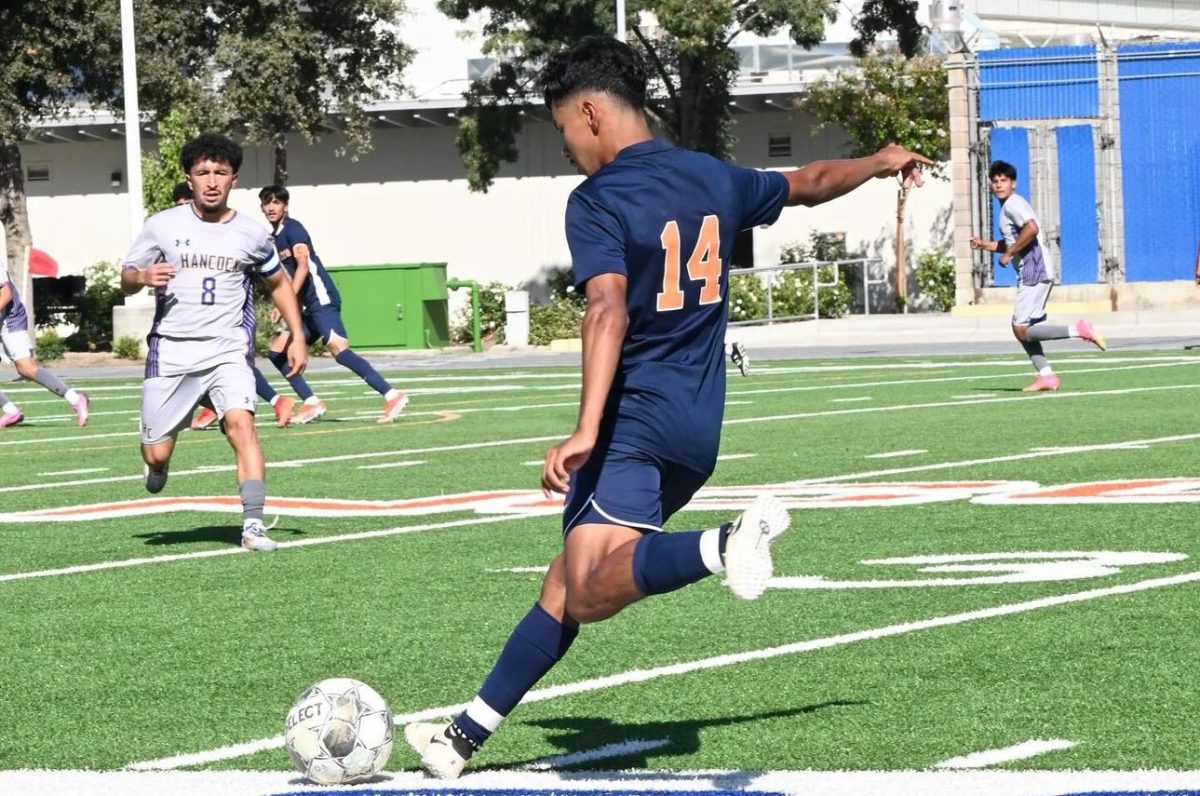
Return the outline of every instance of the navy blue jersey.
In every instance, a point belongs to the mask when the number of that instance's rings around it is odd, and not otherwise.
[[[600,274],[614,273],[626,276],[629,326],[622,346],[621,359],[605,411],[602,434],[705,474],[715,466],[725,399],[724,337],[726,328],[729,262],[736,235],[743,229],[775,221],[787,199],[789,187],[784,175],[733,166],[704,154],[677,148],[653,139],[626,148],[571,193],[566,212],[566,229],[577,286]]]
[[[302,223],[286,215],[272,234],[282,263],[290,277],[294,277],[297,266],[297,262],[293,251],[296,245],[303,244],[308,248],[308,275],[301,290],[297,295],[302,312],[308,312],[321,306],[340,306],[340,295],[332,278],[324,268],[309,235]]]

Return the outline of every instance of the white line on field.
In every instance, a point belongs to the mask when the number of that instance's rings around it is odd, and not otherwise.
[[[796,485],[813,484],[823,484],[928,471],[997,463],[1105,450],[1117,450],[1138,449],[1148,445],[1195,440],[1200,439],[1200,433],[1135,440],[1039,450],[1023,453],[949,462],[942,462],[908,467],[869,471],[833,476],[825,476],[789,482]]]
[[[830,383],[770,388],[746,389],[727,389],[727,395],[746,395],[803,392],[837,389],[860,389],[872,387],[970,381],[1024,377],[1028,375],[1028,362],[1019,372],[1007,373],[976,374],[957,376],[867,381],[863,382]],[[1059,375],[1102,372],[1112,372],[1200,365],[1200,358],[1191,358],[1186,360],[1117,367],[1081,368],[1055,371]]]
[[[669,737],[655,740],[634,739],[605,745],[592,749],[540,759],[528,765],[528,769],[541,771],[563,768],[608,758],[628,756],[667,746],[670,742]]]
[[[0,575],[0,583],[22,580],[127,568],[138,566],[239,554],[249,552],[238,546],[232,545],[226,548],[178,554],[110,561],[45,570],[13,573]],[[544,515],[515,514],[484,518],[473,518],[437,523],[409,526],[403,526],[387,529],[317,537],[277,543],[279,548],[301,547],[347,541],[378,538],[455,527],[492,524],[508,520],[533,518]]]
[[[1015,615],[1052,607],[1200,581],[1200,570],[1178,575],[1042,598],[826,637],[744,652],[727,654],[648,669],[637,669],[607,676],[533,690],[527,693],[521,703],[533,703],[666,677],[842,646],[858,642],[898,636],[929,629],[956,625],[982,619]],[[176,755],[132,764],[126,768],[138,770],[168,769],[207,764],[283,747],[283,736],[279,735],[198,753]],[[455,715],[468,707],[468,702],[393,716],[397,725]]]
[[[921,454],[929,452],[925,449],[907,449],[866,455],[865,458],[872,459],[879,459],[894,458]]]
[[[750,458],[757,456],[757,454],[751,453],[741,453],[739,454],[728,454],[718,455],[717,461],[726,461]]]
[[[70,470],[52,471],[38,473],[39,476],[51,476],[74,475],[101,472],[107,471],[110,468],[102,467],[96,468],[86,468]]]
[[[977,393],[973,394],[963,394],[950,396],[951,399],[967,399],[990,398],[996,397],[995,393]]]
[[[361,465],[356,468],[362,470],[377,469],[382,469],[415,466],[426,464],[426,461],[406,461],[394,462],[370,465]]]
[[[1055,400],[1068,398],[1125,395],[1134,393],[1189,389],[1200,389],[1200,384],[1119,389],[1081,393],[1042,394],[1038,397],[1012,397],[962,402],[951,401],[856,408],[725,420],[724,425],[734,425],[854,414],[973,405],[1026,400]],[[873,473],[822,477],[799,481],[795,483],[821,483],[880,475],[889,475],[928,469],[941,469],[968,465],[1106,449],[1119,449],[1150,443],[1191,439],[1198,435],[1183,435],[1178,437],[1127,441],[1119,443],[1063,448],[1059,450],[927,465],[912,469],[881,471]],[[562,440],[561,435],[555,435],[393,451],[383,451],[271,462],[267,465],[272,468],[284,468],[360,459],[444,452]],[[50,482],[0,487],[0,493],[20,492],[103,483],[141,480],[141,474],[58,482]],[[233,464],[212,466],[206,469],[172,471],[172,477],[235,469]],[[43,442],[55,440],[41,439],[27,442]],[[123,436],[115,434],[98,436]]]
[[[830,399],[830,403],[839,403],[862,402],[875,400],[869,396],[859,396],[857,397],[847,397]]]
[[[1040,740],[1034,739],[1007,747],[974,753],[949,759],[936,764],[933,768],[942,769],[977,769],[1034,757],[1048,752],[1068,749],[1077,746],[1076,742],[1062,739]]]
[[[827,384],[745,390],[728,390],[728,396],[743,395],[800,392],[821,390],[919,384],[1006,377],[1020,374],[976,374],[967,376],[926,379],[908,379],[840,384]],[[82,434],[64,437],[28,438],[0,441],[0,448],[11,446],[36,445],[52,442],[78,442],[111,437],[137,437],[137,431],[96,434]],[[1166,363],[1142,365],[1125,368],[1096,368],[1059,371],[1065,373],[1101,372],[1200,364],[1200,358],[1186,358],[1179,360],[1165,358]],[[928,404],[875,407],[865,411],[887,411],[906,408],[932,408],[989,402],[985,400],[975,400],[978,396],[970,396],[966,401]],[[725,419],[725,423],[739,423],[833,415],[865,410],[833,410],[806,414],[734,420]],[[488,407],[472,408],[451,408],[441,410],[406,412],[406,416],[436,416],[452,411],[457,413],[491,411]],[[520,411],[545,407],[577,406],[574,401],[562,404],[526,405],[515,407],[500,407],[494,411]],[[1132,388],[1127,392],[1136,392],[1164,389],[1188,388],[1196,385],[1176,385],[1159,387]],[[1109,393],[1101,391],[1084,393],[1062,393],[1055,397],[1078,397],[1082,395],[1101,395]],[[998,401],[1032,399],[1028,396],[993,399]],[[274,421],[265,417],[260,419],[261,424],[266,425]],[[727,405],[738,405],[738,400],[727,400]],[[363,395],[377,395],[372,392]]]
[[[338,461],[351,461],[360,459],[389,457],[462,450],[561,440],[561,435],[468,443],[467,444],[363,453],[305,459],[267,462],[268,469],[286,468]],[[140,481],[143,475],[116,476],[61,482],[40,483],[18,486],[0,487],[0,493],[15,492],[126,481]],[[232,465],[205,465],[189,470],[171,470],[171,478],[187,475],[206,474],[234,470],[236,466]]]

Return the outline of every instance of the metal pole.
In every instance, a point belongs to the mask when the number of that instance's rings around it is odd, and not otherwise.
[[[622,41],[626,40],[625,0],[617,0],[616,5],[616,38]]]
[[[129,199],[130,241],[137,237],[144,223],[145,215],[143,199],[143,188],[140,137],[140,114],[138,100],[133,0],[121,0],[120,5],[121,14],[125,127],[127,187]]]

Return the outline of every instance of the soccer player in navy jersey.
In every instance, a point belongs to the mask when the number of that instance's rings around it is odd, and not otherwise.
[[[352,371],[384,397],[384,411],[378,422],[385,423],[394,421],[408,404],[405,392],[395,388],[366,360],[350,348],[347,332],[341,317],[341,298],[335,283],[322,264],[307,230],[298,220],[291,218],[288,211],[290,196],[286,188],[277,184],[263,187],[259,195],[262,212],[272,227],[275,244],[284,267],[290,276],[302,309],[302,319],[308,344],[320,337],[338,364]],[[295,414],[294,422],[305,423],[318,418],[325,413],[326,407],[303,382],[291,381],[293,388],[305,403]],[[283,374],[287,370],[284,355],[290,335],[283,333],[272,342],[268,357]]]
[[[565,221],[576,283],[588,296],[583,325],[583,371],[580,412],[574,433],[546,453],[541,483],[545,493],[566,492],[563,552],[550,564],[538,601],[516,627],[474,701],[450,724],[413,723],[404,732],[428,775],[454,778],[528,691],[567,651],[583,623],[603,621],[644,596],[667,593],[723,570],[735,596],[752,600],[761,595],[771,574],[770,543],[789,526],[788,513],[777,498],[763,495],[736,521],[710,530],[662,533],[662,523],[686,504],[714,470],[724,409],[728,266],[735,236],[742,229],[775,221],[784,205],[816,205],[846,193],[872,178],[898,174],[919,186],[922,156],[892,145],[867,158],[817,162],[787,174],[742,168],[653,139],[644,115],[647,74],[637,51],[615,39],[589,37],[549,60],[540,78],[545,100],[565,141],[564,152],[587,178],[569,197]]]

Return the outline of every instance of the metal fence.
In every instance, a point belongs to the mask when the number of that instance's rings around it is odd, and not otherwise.
[[[833,261],[808,261],[796,263],[785,263],[749,268],[730,269],[730,285],[734,279],[754,278],[762,280],[766,298],[766,316],[762,318],[730,321],[729,326],[740,326],[800,320],[818,320],[820,316],[820,296],[822,287],[827,290],[841,285],[842,271],[859,272],[846,280],[853,294],[852,313],[856,306],[861,306],[862,314],[871,315],[871,288],[882,286],[886,289],[889,282],[886,276],[873,279],[870,274],[872,266],[883,266],[881,258],[858,258]],[[774,275],[783,271],[810,269],[812,273],[813,295],[813,311],[809,314],[776,316],[775,311],[774,291],[776,287]],[[829,281],[821,281],[820,268],[831,267],[833,272]],[[761,278],[765,274],[770,276]]]

